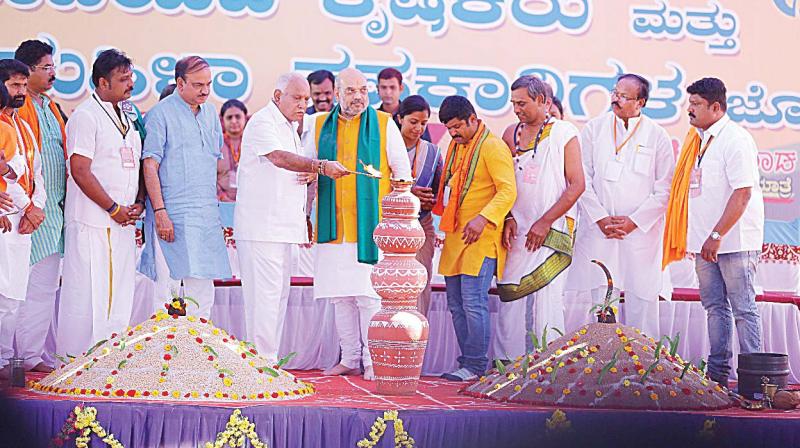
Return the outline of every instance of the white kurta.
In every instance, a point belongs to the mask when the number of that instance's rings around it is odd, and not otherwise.
[[[135,241],[135,228],[131,226],[122,227],[113,220],[109,214],[87,196],[70,175],[67,185],[65,212],[65,250],[57,335],[57,353],[77,355],[86,350],[94,343],[126,328],[132,314],[136,270]],[[108,195],[120,205],[130,206],[135,202],[138,186],[141,151],[141,139],[124,112],[120,118],[112,106],[93,95],[75,110],[66,127],[68,156],[80,155],[91,159],[91,171]],[[123,135],[118,127],[127,128]]]
[[[342,297],[363,296],[379,298],[372,287],[370,279],[372,265],[359,263],[357,255],[357,243],[324,243],[318,245],[317,250],[314,273],[314,299]],[[392,120],[387,120],[386,129],[386,150],[387,160],[394,179],[410,179],[412,174],[404,142],[398,128]],[[318,153],[315,138],[307,138],[306,143],[306,153],[314,156]],[[313,132],[318,117],[316,115],[304,118],[304,127]]]
[[[595,259],[603,262],[611,272],[615,286],[641,298],[656,302],[662,284],[661,261],[664,219],[674,167],[674,154],[669,136],[665,130],[646,115],[629,120],[628,129],[611,111],[588,122],[581,134],[582,159],[586,177],[586,189],[579,201],[579,221],[573,262],[568,281],[568,288],[584,291],[607,285],[603,271],[589,261]],[[622,240],[607,239],[596,224],[602,218],[613,215],[630,217],[638,227]],[[618,137],[615,145],[620,145],[630,136],[626,144],[615,157],[614,128]]]

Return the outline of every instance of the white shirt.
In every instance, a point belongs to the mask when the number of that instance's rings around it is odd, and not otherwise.
[[[297,173],[277,167],[266,156],[274,151],[279,150],[303,156],[303,149],[297,131],[298,123],[288,121],[275,104],[271,100],[268,105],[257,112],[249,120],[242,136],[241,158],[238,170],[238,183],[237,202],[234,213],[235,239],[240,240],[289,243],[307,243],[306,215],[305,211],[307,186],[298,183]]]
[[[107,194],[120,205],[129,206],[134,204],[138,192],[141,152],[141,143],[140,136],[125,113],[117,114],[111,103],[103,102],[94,92],[91,97],[80,104],[68,121],[66,128],[66,144],[69,157],[79,155],[91,159],[91,171]],[[87,196],[76,184],[74,177],[70,174],[67,183],[64,214],[66,223],[76,221],[89,226],[105,228],[118,225],[107,212]],[[128,129],[123,135],[121,129]]]
[[[34,148],[28,148],[29,151],[33,151],[33,173],[28,173],[27,159],[24,152],[26,150],[18,143],[16,153],[12,160],[7,161],[8,166],[12,168],[17,176],[14,180],[5,179],[8,185],[7,189],[7,193],[11,196],[14,203],[20,210],[26,209],[31,203],[38,208],[44,209],[46,199],[45,184],[42,172],[41,157],[38,147],[37,140],[28,124],[21,120],[23,128],[17,127],[17,121],[13,120],[13,128],[17,137],[17,142],[23,142],[23,133],[27,133],[33,143]],[[25,176],[31,176],[34,184],[34,190],[30,199],[22,186],[16,183]]]
[[[757,158],[758,148],[751,134],[734,122],[726,115],[715,123],[705,132],[698,131],[702,138],[701,148],[705,146],[711,136],[715,137],[708,146],[699,167],[701,174],[699,194],[696,198],[690,189],[688,220],[687,252],[700,253],[702,246],[713,230],[720,218],[734,190],[751,186],[751,198],[742,216],[722,239],[718,253],[726,253],[761,250],[763,241],[764,217],[764,209]]]

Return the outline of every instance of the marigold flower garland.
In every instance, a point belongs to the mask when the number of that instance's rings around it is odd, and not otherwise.
[[[240,409],[236,409],[230,416],[225,430],[217,435],[216,439],[213,443],[209,442],[205,443],[205,448],[222,448],[227,444],[231,447],[240,447],[244,446],[245,438],[249,439],[250,445],[254,448],[267,448],[267,444],[260,441],[255,431],[255,424],[250,422],[247,417],[242,417]]]
[[[97,411],[95,407],[84,407],[76,406],[74,410],[75,417],[74,428],[82,434],[76,438],[75,442],[76,448],[88,448],[92,432],[103,440],[105,444],[112,448],[124,448],[124,446],[115,438],[113,434],[109,433],[96,421]]]
[[[404,428],[402,419],[400,419],[396,410],[384,411],[383,417],[378,417],[372,426],[369,435],[365,438],[356,443],[358,448],[372,448],[381,440],[387,427],[386,421],[392,421],[395,433],[394,442],[395,448],[413,448],[415,443],[413,438],[410,437]]]

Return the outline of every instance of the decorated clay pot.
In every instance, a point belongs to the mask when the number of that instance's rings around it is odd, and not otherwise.
[[[419,200],[410,192],[411,182],[395,183],[393,191],[382,200],[383,219],[374,231],[374,240],[385,256],[373,268],[371,279],[373,287],[381,297],[382,308],[371,320],[368,332],[368,344],[373,364],[378,393],[394,395],[410,395],[416,392],[429,332],[428,321],[416,308],[417,299],[427,283],[427,272],[424,266],[415,259],[416,253],[425,242],[425,235],[417,219],[420,207]]]

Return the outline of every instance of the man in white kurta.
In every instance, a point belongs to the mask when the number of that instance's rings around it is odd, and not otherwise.
[[[515,358],[529,351],[527,331],[532,331],[540,339],[547,328],[551,340],[557,337],[555,331],[565,332],[563,294],[568,268],[571,263],[577,210],[575,204],[583,190],[584,181],[578,142],[578,130],[570,123],[552,118],[548,114],[550,103],[549,92],[544,82],[533,76],[524,76],[512,83],[512,104],[520,121],[508,127],[504,133],[504,140],[514,155],[515,178],[517,189],[517,198],[505,223],[504,244],[509,249],[502,280],[498,282],[498,293],[504,302],[499,305],[498,320],[495,330],[494,353],[500,358]]]
[[[113,65],[113,70],[96,62],[92,72],[102,70],[95,92],[77,107],[67,125],[67,148],[70,159],[65,209],[65,253],[56,343],[58,353],[78,355],[99,341],[122,331],[128,326],[132,312],[136,268],[134,223],[143,210],[142,199],[138,198],[140,175],[141,139],[129,118],[122,110],[119,103],[128,98],[133,84],[130,60],[117,50],[107,50],[98,56],[98,61]]]
[[[569,287],[584,292],[590,291],[595,304],[601,302],[605,295],[607,284],[603,271],[589,261],[596,259],[608,267],[616,289],[624,291],[624,322],[655,338],[660,337],[658,309],[658,299],[662,283],[661,265],[664,218],[674,166],[674,155],[669,136],[662,127],[641,113],[649,94],[649,82],[637,75],[627,74],[620,77],[611,96],[612,110],[588,122],[581,134],[582,157],[586,175],[586,191],[579,202],[580,212],[574,263],[569,276]]]
[[[267,106],[253,115],[248,122],[243,135],[241,162],[239,166],[239,187],[234,217],[235,236],[240,264],[248,340],[254,343],[259,353],[273,363],[277,362],[278,353],[289,294],[295,246],[308,242],[306,219],[306,183],[296,172],[313,173],[323,165],[327,174],[346,174],[336,163],[326,164],[303,156],[303,149],[297,131],[298,122],[302,119],[310,95],[308,83],[303,75],[291,73],[279,77],[272,99]]]
[[[25,211],[32,206],[43,208],[46,200],[40,158],[33,134],[28,125],[17,116],[12,108],[6,108],[0,120],[0,152],[7,161],[6,168],[0,171],[3,176],[0,180],[0,191],[7,193],[17,211],[6,216],[11,225],[10,231],[0,233],[0,351],[1,355],[0,366],[7,364],[7,359],[14,356],[13,343],[17,312],[25,296],[30,269],[31,233],[33,229],[25,230],[20,225]],[[6,378],[10,372],[5,370],[0,376]],[[29,138],[23,139],[24,133]],[[27,147],[26,142],[32,143]]]
[[[320,232],[327,229],[319,223],[335,221],[334,235],[329,241],[318,244],[314,272],[314,298],[319,299],[332,299],[335,307],[335,320],[341,348],[341,363],[323,373],[327,375],[357,375],[363,362],[365,380],[374,378],[367,342],[368,325],[372,317],[380,308],[379,297],[372,287],[370,279],[372,264],[359,261],[360,245],[363,250],[374,244],[370,236],[373,229],[357,229],[357,216],[366,211],[362,203],[357,206],[358,180],[355,176],[348,176],[335,181],[335,209],[329,208],[331,214],[335,213],[335,220],[330,215],[322,216],[324,209],[321,197],[324,193],[323,178],[320,178],[317,200],[317,240],[321,242]],[[307,153],[326,158],[326,146],[319,143],[327,141],[337,149],[333,151],[336,160],[350,170],[363,172],[363,166],[358,162],[369,155],[380,161],[381,179],[367,179],[380,185],[377,201],[390,191],[389,179],[411,179],[411,170],[402,136],[389,114],[373,110],[368,105],[368,92],[365,76],[355,69],[344,69],[337,79],[335,93],[339,104],[329,113],[316,114],[303,121],[316,138],[308,138]],[[359,148],[363,120],[370,123],[379,138],[371,140],[378,145]],[[375,257],[373,263],[377,261],[377,248],[373,247]],[[356,236],[363,231],[363,238]]]

